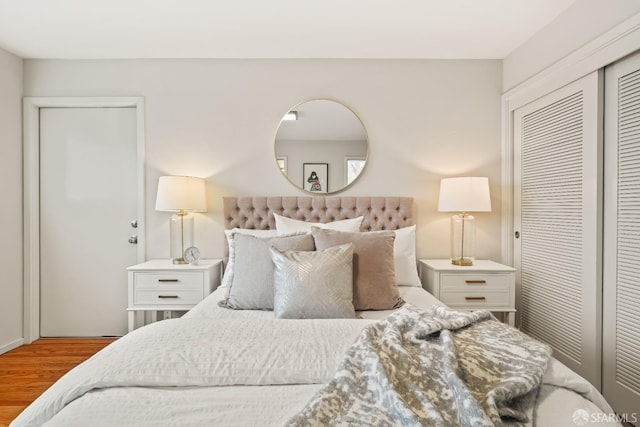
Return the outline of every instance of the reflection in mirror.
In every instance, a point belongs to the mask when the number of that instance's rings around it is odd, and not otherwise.
[[[312,100],[297,105],[284,116],[278,129],[275,140],[275,156],[277,164],[283,174],[298,188],[311,193],[334,193],[342,190],[353,183],[361,173],[366,163],[368,151],[368,141],[366,131],[358,117],[349,109],[340,103],[329,100]],[[304,175],[314,172],[318,183],[312,186],[307,182],[309,177]],[[314,170],[310,171],[310,165],[319,165]]]
[[[365,158],[357,157],[345,157],[345,166],[346,170],[345,174],[347,178],[347,185],[352,183],[359,175],[364,167],[366,160]]]
[[[276,158],[278,166],[279,167],[281,172],[286,176],[288,172],[287,165],[287,157],[285,156],[279,156]]]

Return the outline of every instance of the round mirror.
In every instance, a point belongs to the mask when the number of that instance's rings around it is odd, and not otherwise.
[[[335,101],[320,99],[304,102],[295,106],[281,120],[275,139],[275,155],[277,164],[281,171],[296,187],[311,193],[333,193],[341,191],[353,183],[361,173],[366,163],[368,151],[368,140],[365,128],[359,118],[347,107]]]

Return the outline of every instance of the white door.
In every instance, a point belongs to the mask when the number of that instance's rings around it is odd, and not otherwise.
[[[636,413],[640,407],[640,337],[638,303],[640,294],[640,54],[636,54],[605,69],[605,231],[603,313],[603,393],[617,413],[630,415]]]
[[[136,108],[40,108],[40,335],[44,337],[61,336],[119,336],[127,332],[127,282],[126,267],[137,263],[137,248],[127,237],[138,234],[131,221],[138,220]]]
[[[514,257],[517,276],[520,325],[523,331],[551,345],[554,351],[554,356],[599,388],[601,381],[601,292],[602,198],[602,140],[600,131],[602,122],[601,91],[601,73],[595,72],[514,111],[514,224],[517,237],[514,246]]]

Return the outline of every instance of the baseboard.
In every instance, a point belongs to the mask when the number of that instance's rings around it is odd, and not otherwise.
[[[24,338],[20,338],[6,344],[0,345],[0,354],[3,354],[24,344]]]

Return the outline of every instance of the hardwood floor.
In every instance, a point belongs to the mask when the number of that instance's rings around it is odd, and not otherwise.
[[[93,355],[107,345],[115,340],[111,338],[43,338],[0,355],[0,427],[6,427],[28,405],[58,379],[71,369]]]

